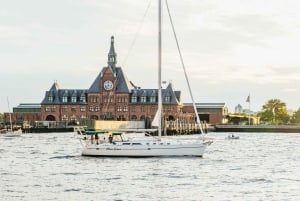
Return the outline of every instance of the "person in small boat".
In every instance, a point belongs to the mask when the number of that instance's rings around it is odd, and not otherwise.
[[[109,143],[112,143],[112,139],[113,139],[112,135],[109,135],[109,136],[108,140],[109,138]]]
[[[95,135],[95,139],[97,146],[99,143],[99,137],[97,132]]]

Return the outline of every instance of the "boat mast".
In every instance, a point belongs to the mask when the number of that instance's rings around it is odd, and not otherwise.
[[[11,131],[13,131],[12,123],[12,119],[11,115],[9,101],[7,96],[7,101],[9,114],[10,124]]]
[[[161,7],[161,0],[158,0],[158,10],[159,8],[158,17],[158,137],[161,137],[162,133],[162,121],[161,123],[162,117],[161,118],[162,112],[162,87],[161,76],[162,54],[162,39],[161,28],[162,24],[161,19],[162,21],[161,12],[162,8]]]

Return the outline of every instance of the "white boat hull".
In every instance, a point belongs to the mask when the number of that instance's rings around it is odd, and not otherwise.
[[[179,156],[195,156],[202,157],[206,148],[207,144],[202,143],[192,144],[173,144],[175,145],[163,143],[152,144],[150,145],[145,144],[131,145],[133,144],[124,145],[123,143],[119,143],[115,144],[106,143],[104,144],[92,144],[85,146],[82,152],[82,156],[90,156],[125,157],[156,157]]]
[[[0,135],[0,136],[7,137],[20,137],[22,134],[22,130],[19,130],[15,131],[9,131]]]
[[[4,134],[0,136],[9,137],[20,137],[21,135],[22,134],[12,133],[6,133],[8,134]]]

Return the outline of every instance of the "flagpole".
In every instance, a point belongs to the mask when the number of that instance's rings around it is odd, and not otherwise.
[[[249,104],[248,117],[248,123],[250,126],[250,99],[249,100]],[[250,97],[250,95],[248,96]]]

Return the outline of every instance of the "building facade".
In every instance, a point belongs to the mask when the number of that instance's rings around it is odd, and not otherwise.
[[[158,89],[142,89],[133,84],[127,77],[123,71],[122,68],[117,66],[117,55],[114,46],[114,38],[112,35],[108,57],[107,66],[103,67],[89,89],[61,89],[56,81],[46,93],[41,105],[41,121],[66,121],[71,123],[75,123],[83,119],[108,120],[140,120],[153,119],[154,116],[157,110],[158,100]],[[169,83],[166,88],[162,90],[163,110],[164,117],[169,120],[176,119],[178,114],[181,110],[182,106],[180,96],[182,92],[173,90],[173,83]]]
[[[228,108],[225,103],[196,103],[196,109],[200,119],[203,123],[205,121],[206,123],[213,124],[224,124],[228,122],[227,118],[228,114]],[[194,109],[192,103],[184,103],[183,110],[182,108],[183,113],[193,113],[194,111]]]
[[[27,125],[33,125],[35,121],[39,121],[41,118],[41,106],[40,104],[32,103],[20,103],[17,107],[13,107],[13,112],[11,113],[4,113],[4,123],[9,126],[11,121],[13,125],[15,125],[24,126],[24,122]]]

